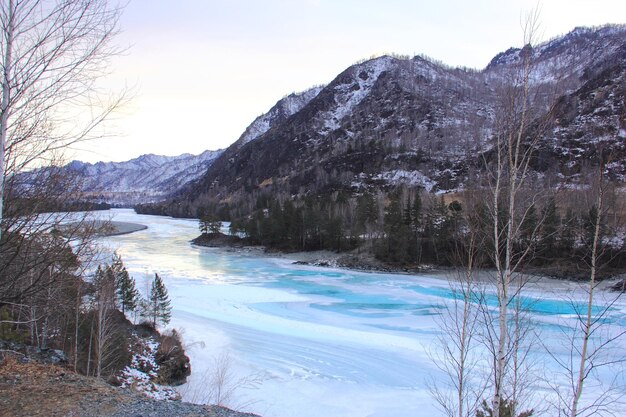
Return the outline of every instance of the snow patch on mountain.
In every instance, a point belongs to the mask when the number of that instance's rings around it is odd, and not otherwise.
[[[339,84],[334,87],[335,107],[321,116],[325,122],[323,131],[319,133],[327,133],[340,127],[341,120],[346,116],[352,113],[353,109],[370,93],[371,89],[383,71],[389,69],[395,59],[386,55],[366,62],[361,65],[351,67],[352,74],[348,83]]]
[[[430,192],[436,184],[436,182],[427,177],[421,172],[416,170],[412,171],[407,171],[399,169],[399,170],[384,171],[372,178],[383,180],[389,184],[396,185],[404,184],[407,185],[421,187]]]
[[[624,44],[624,33],[626,29],[626,25],[617,24],[598,27],[578,27],[565,35],[557,37],[534,46],[527,45],[522,48],[511,48],[495,56],[486,68],[485,71],[488,78],[498,78],[503,68],[518,69],[523,57],[531,53],[532,61],[532,67],[528,77],[533,84],[563,82],[562,74],[570,74],[570,76],[581,77],[590,64],[601,59],[613,53]]]
[[[399,169],[395,170],[388,170],[371,176],[364,173],[359,173],[351,183],[351,187],[356,188],[367,188],[366,184],[371,183],[383,182],[387,185],[392,185],[394,186],[403,185],[422,188],[430,192],[436,187],[437,182],[431,179],[420,171],[416,170],[406,170]]]
[[[316,97],[323,88],[323,86],[317,86],[299,93],[292,93],[278,101],[269,111],[256,118],[248,127],[236,143],[240,147],[254,140],[268,131],[274,125],[282,122],[292,115],[299,111],[315,97]]]

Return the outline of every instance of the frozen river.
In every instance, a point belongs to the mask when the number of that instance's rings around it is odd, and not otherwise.
[[[217,362],[228,362],[224,387],[234,390],[226,405],[268,417],[408,417],[440,415],[429,394],[428,383],[445,379],[428,355],[435,349],[439,327],[436,319],[451,296],[447,281],[436,277],[369,273],[296,265],[287,259],[262,256],[255,252],[238,252],[193,246],[188,242],[198,235],[197,221],[135,214],[132,210],[111,210],[98,216],[114,216],[114,220],[146,224],[148,229],[130,234],[102,239],[105,245],[118,251],[142,292],[146,292],[146,280],[156,272],[164,278],[173,306],[172,327],[181,330],[192,365],[192,376],[182,391],[185,399],[198,402],[206,399],[213,385],[210,375]],[[533,316],[542,339],[557,355],[566,355],[569,348],[558,335],[574,312],[570,301],[561,301],[544,289],[531,289],[529,295],[533,302]],[[625,308],[621,300],[612,309],[607,319],[617,328],[624,326]],[[541,353],[543,347],[538,344],[530,352],[535,361],[549,362],[549,356]],[[584,293],[574,291],[570,297],[583,299]]]

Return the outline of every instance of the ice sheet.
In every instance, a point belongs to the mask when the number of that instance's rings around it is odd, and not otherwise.
[[[103,244],[119,252],[144,293],[151,275],[156,271],[164,279],[173,304],[172,326],[181,329],[192,364],[192,377],[182,389],[183,397],[191,401],[203,401],[216,358],[229,356],[230,385],[241,385],[227,404],[268,417],[369,416],[434,416],[440,414],[429,394],[428,381],[442,381],[444,377],[432,361],[430,354],[440,331],[436,319],[453,297],[448,282],[437,277],[365,273],[290,264],[289,260],[269,258],[254,252],[238,252],[193,246],[188,242],[198,235],[197,221],[138,215],[130,210],[112,210],[116,220],[147,224],[149,229],[130,234],[103,239]],[[569,349],[563,345],[561,331],[571,325],[576,303],[584,299],[584,292],[572,292],[570,301],[541,289],[533,289],[525,301],[534,310],[533,319],[542,341],[558,355],[566,355]],[[618,302],[607,319],[620,328],[625,325],[625,306]],[[540,343],[530,349],[533,360],[548,364],[549,359]]]

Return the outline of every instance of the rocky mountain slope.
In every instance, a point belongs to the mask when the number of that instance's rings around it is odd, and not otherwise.
[[[237,149],[257,138],[268,131],[272,127],[284,122],[289,117],[299,111],[312,99],[321,91],[323,87],[317,86],[300,93],[293,93],[281,99],[266,113],[256,118],[246,129],[239,139],[232,145]]]
[[[246,134],[217,158],[202,178],[184,187],[175,199],[178,213],[169,202],[160,207],[173,215],[196,215],[203,207],[226,203],[232,205],[256,194],[311,195],[342,190],[352,192],[404,184],[432,191],[453,190],[463,185],[469,172],[478,166],[482,157],[491,149],[494,132],[506,99],[506,91],[513,90],[523,54],[531,54],[532,62],[529,84],[532,91],[532,111],[537,120],[550,120],[551,124],[541,131],[541,158],[534,162],[534,168],[540,172],[550,171],[565,181],[574,181],[599,139],[606,149],[618,156],[624,147],[624,85],[626,78],[625,53],[626,25],[610,25],[598,28],[578,28],[566,35],[533,47],[513,48],[496,56],[482,71],[450,67],[426,58],[385,56],[355,64],[340,74],[297,111],[253,131],[261,134],[253,141],[245,140]],[[616,161],[609,168],[614,178],[624,178],[624,165]]]

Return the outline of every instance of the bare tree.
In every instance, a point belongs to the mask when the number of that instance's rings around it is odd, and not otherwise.
[[[502,401],[512,408],[511,415],[515,415],[521,385],[516,383],[524,354],[520,350],[520,337],[528,334],[518,310],[520,293],[526,283],[526,277],[522,274],[524,267],[532,257],[541,220],[536,220],[532,226],[528,224],[533,214],[536,203],[542,196],[541,191],[536,189],[529,191],[532,176],[530,166],[533,154],[550,119],[553,105],[541,90],[546,88],[533,83],[532,76],[535,60],[532,46],[535,42],[538,29],[538,11],[532,11],[523,22],[524,46],[519,52],[518,63],[512,67],[511,77],[503,82],[498,93],[501,103],[496,114],[492,160],[484,160],[488,170],[489,192],[486,214],[486,228],[490,234],[490,257],[495,267],[494,280],[498,306],[496,315],[492,320],[490,310],[485,308],[486,340],[488,349],[493,356],[491,410],[491,417],[499,417]],[[524,233],[528,234],[522,243],[521,237]],[[511,385],[506,391],[504,385]]]
[[[112,344],[115,334],[115,330],[112,315],[116,309],[115,304],[116,289],[115,278],[110,268],[103,270],[99,268],[94,279],[95,291],[93,303],[94,310],[95,330],[95,370],[97,378],[102,375],[103,370],[110,361],[113,354]]]
[[[51,320],[40,302],[54,298],[55,286],[68,274],[76,275],[80,267],[79,261],[92,253],[90,238],[94,233],[94,225],[86,222],[88,215],[54,213],[80,199],[80,186],[72,176],[63,173],[56,167],[62,163],[62,151],[79,142],[99,136],[98,127],[122,101],[123,96],[107,98],[98,91],[97,82],[105,73],[107,60],[118,52],[111,42],[116,33],[120,7],[105,0],[8,0],[0,3],[0,83],[2,90],[0,105],[0,305],[8,303],[23,304],[35,309],[32,316],[45,319],[32,325],[42,325],[44,339]],[[24,172],[35,167],[46,167],[36,171]]]
[[[2,89],[0,108],[0,221],[4,218],[2,209],[6,179],[36,163],[41,164],[55,152],[78,142],[91,138],[100,124],[120,102],[120,97],[107,103],[97,91],[96,81],[105,74],[106,63],[110,57],[118,52],[112,45],[111,41],[116,33],[120,8],[104,0],[10,0],[1,2],[0,9],[1,63],[0,82]]]
[[[443,386],[434,382],[430,385],[430,392],[447,417],[471,417],[475,415],[487,387],[484,375],[485,364],[476,350],[478,346],[477,340],[479,333],[479,303],[482,298],[480,288],[477,284],[475,275],[479,256],[478,249],[481,245],[480,236],[473,227],[477,224],[468,218],[468,229],[464,246],[456,248],[456,258],[461,267],[457,268],[455,277],[450,279],[449,285],[452,293],[452,301],[446,304],[444,312],[438,320],[442,332],[438,338],[438,342],[431,355],[435,364],[447,376],[447,383]]]
[[[235,365],[228,352],[223,352],[213,357],[213,366],[202,375],[201,385],[194,391],[188,391],[183,394],[187,399],[193,402],[203,404],[212,404],[229,407],[235,409],[240,409],[250,405],[251,402],[241,400],[244,397],[240,391],[244,390],[257,388],[263,381],[263,376],[259,373],[250,374],[241,376],[235,370]]]
[[[604,177],[604,164],[600,164],[596,178],[590,182],[590,187],[595,196],[586,218],[586,226],[579,240],[587,253],[585,257],[588,267],[588,279],[583,288],[587,298],[583,304],[574,298],[570,301],[576,315],[576,325],[572,328],[563,325],[563,337],[570,342],[571,350],[566,356],[562,357],[548,349],[548,352],[560,368],[568,383],[565,388],[552,384],[557,396],[557,404],[558,414],[569,417],[596,415],[613,415],[612,407],[624,394],[624,387],[618,378],[599,377],[598,372],[604,368],[611,367],[616,373],[623,372],[623,365],[626,361],[624,348],[616,342],[625,335],[626,331],[607,322],[607,318],[622,293],[610,294],[598,290],[601,272],[619,252],[615,253],[604,240],[605,234],[618,231],[620,226],[616,215],[609,230],[604,230],[604,223],[612,212],[620,211],[615,207],[609,207],[610,186]],[[594,395],[583,398],[586,386],[591,383],[594,387]]]

